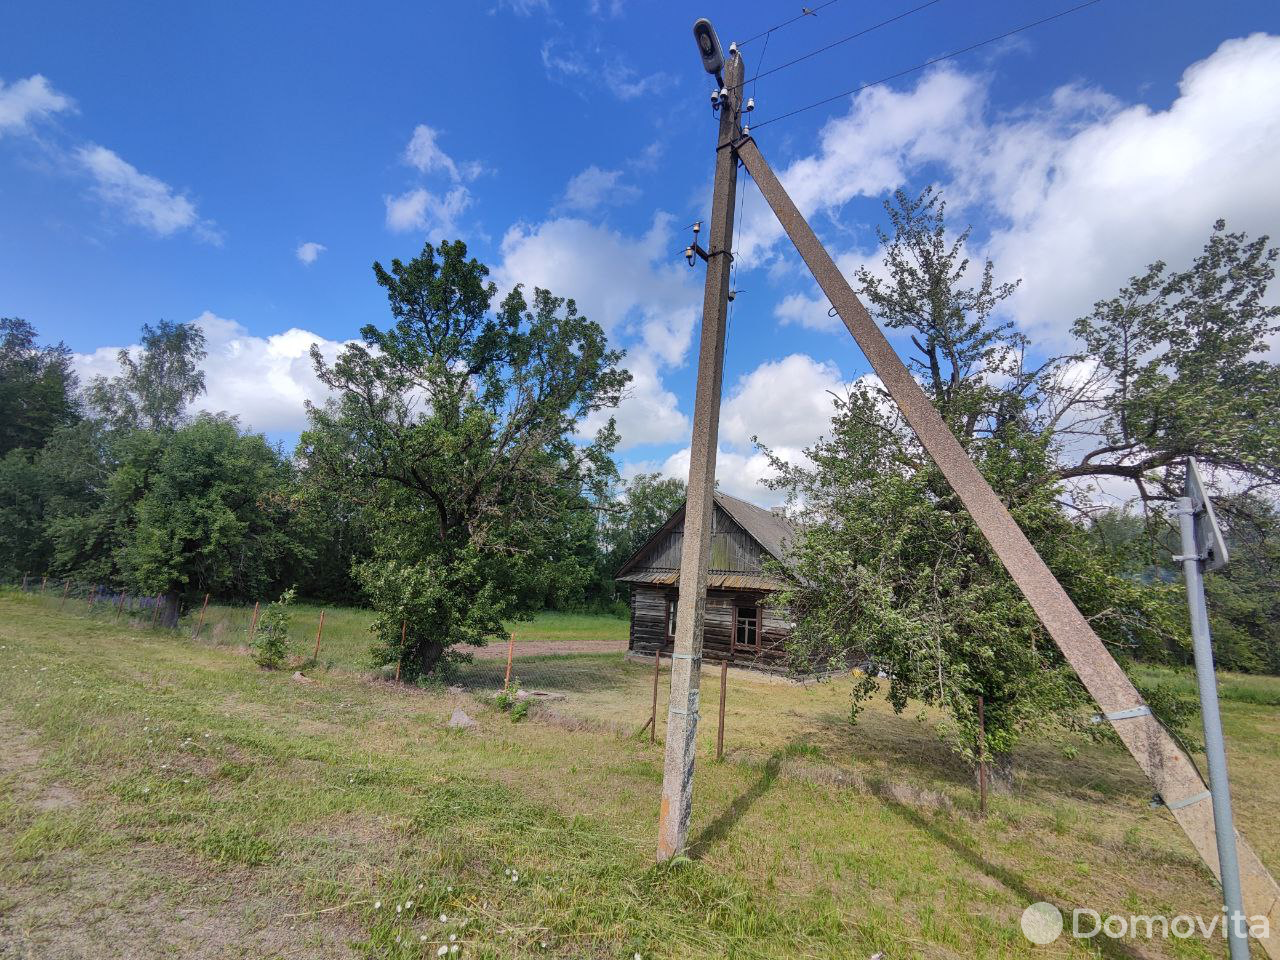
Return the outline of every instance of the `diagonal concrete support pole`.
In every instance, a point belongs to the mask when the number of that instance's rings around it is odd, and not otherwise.
[[[719,123],[698,368],[682,546],[676,630],[671,668],[671,684],[659,826],[658,861],[666,860],[684,851],[690,823],[699,703],[704,611],[714,509],[713,505],[732,238],[734,224],[738,158],[732,146],[739,135],[738,107],[744,67],[740,55],[731,54],[724,71],[728,98],[723,102]]]
[[[1140,695],[995,494],[890,345],[749,136],[736,144],[740,158],[822,289],[919,438],[1046,629],[1215,876],[1220,874],[1210,794],[1191,760],[1144,705]],[[1246,914],[1252,917],[1268,917],[1270,936],[1259,938],[1269,958],[1280,960],[1280,888],[1248,843],[1236,833]]]

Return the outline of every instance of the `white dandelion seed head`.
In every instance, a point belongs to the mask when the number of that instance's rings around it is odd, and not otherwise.
[[[379,900],[375,902],[374,907],[375,910],[380,909],[382,905],[380,900]]]

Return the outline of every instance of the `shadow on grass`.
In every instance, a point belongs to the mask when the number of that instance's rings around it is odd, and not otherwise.
[[[1043,901],[1053,903],[1053,899],[1033,887],[1024,876],[989,860],[970,844],[947,829],[942,823],[899,801],[881,794],[880,798],[887,808],[916,829],[928,835],[934,841],[946,847],[972,868],[988,876],[1018,896],[1026,906]],[[1089,949],[1096,950],[1099,955],[1114,960],[1134,960],[1146,955],[1132,949],[1122,942],[1102,936],[1088,940]],[[1065,922],[1069,925],[1071,907],[1056,904],[1063,912]],[[1069,926],[1062,935],[1070,939]]]
[[[741,794],[733,800],[723,812],[703,828],[687,846],[687,854],[693,859],[699,859],[717,842],[725,838],[736,825],[771,788],[781,772],[784,761],[805,738],[796,736],[785,746],[774,751],[765,763],[758,778]]]

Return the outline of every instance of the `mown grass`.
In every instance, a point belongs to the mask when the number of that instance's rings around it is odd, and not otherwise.
[[[611,655],[521,659],[522,675],[541,668],[568,696],[517,725],[471,696],[374,684],[346,670],[316,671],[311,685],[259,669],[233,648],[56,613],[24,596],[0,598],[0,726],[8,742],[26,735],[40,756],[0,782],[0,919],[41,899],[68,902],[68,880],[49,877],[48,863],[107,864],[124,889],[142,851],[162,856],[173,868],[155,885],[156,909],[199,908],[213,880],[235,893],[218,914],[231,941],[246,924],[280,930],[280,956],[335,956],[311,945],[321,929],[337,925],[354,956],[427,957],[458,943],[461,957],[844,957],[1218,956],[1220,945],[1189,941],[1030,945],[1018,933],[1017,916],[1035,899],[1123,914],[1215,911],[1214,886],[1165,811],[1148,809],[1146,785],[1126,756],[1108,746],[1087,747],[1074,762],[1045,745],[1023,751],[1019,795],[996,799],[986,821],[976,819],[969,774],[940,747],[930,717],[896,716],[878,704],[850,727],[843,682],[800,687],[730,672],[726,762],[699,765],[690,859],[659,868],[652,859],[663,748],[626,734],[648,715],[652,668]],[[1280,860],[1275,803],[1280,797],[1280,712],[1263,704],[1224,703],[1241,826],[1275,869]],[[713,732],[718,678],[704,678],[703,759]],[[95,910],[127,913],[138,906],[106,884]],[[43,810],[36,799],[53,784],[74,792],[75,804]],[[477,717],[476,731],[451,730],[445,722],[457,706]],[[163,955],[159,945],[142,943],[138,954]]]

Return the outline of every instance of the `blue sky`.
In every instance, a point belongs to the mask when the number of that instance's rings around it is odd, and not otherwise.
[[[463,237],[503,285],[522,280],[575,298],[628,352],[637,387],[621,413],[624,468],[683,471],[702,275],[681,260],[686,224],[707,214],[715,122],[689,30],[695,15],[709,15],[725,41],[752,35],[799,12],[798,3],[654,4],[630,0],[516,0],[512,2],[395,5],[10,4],[0,25],[0,314],[22,316],[78,352],[83,373],[110,372],[114,349],[134,343],[142,322],[200,319],[210,340],[208,404],[290,443],[302,425],[302,399],[320,397],[305,354],[312,341],[331,351],[366,322],[386,323],[386,307],[369,269],[373,260],[413,256],[426,238]],[[1278,232],[1280,205],[1273,168],[1280,153],[1280,38],[1280,9],[1272,2],[1152,4],[1105,0],[1080,12],[929,69],[760,129],[756,140],[846,268],[873,262],[880,200],[894,189],[940,185],[957,225],[974,224],[973,254],[994,256],[999,276],[1025,280],[1010,313],[1046,354],[1064,348],[1070,320],[1154,258],[1186,261],[1219,215],[1249,232]],[[749,184],[738,245],[737,297],[727,356],[720,481],[732,492],[766,500],[754,484],[764,469],[750,436],[796,453],[826,426],[830,391],[866,371],[853,342],[825,320],[825,307]],[[940,0],[896,23],[758,81],[757,122],[1069,7],[1071,3]],[[840,0],[744,49],[748,74],[772,67],[918,4]]]

